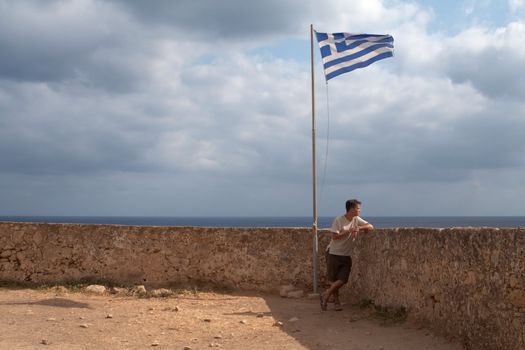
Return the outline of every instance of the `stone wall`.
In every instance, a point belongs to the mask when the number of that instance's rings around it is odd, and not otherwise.
[[[56,283],[82,280],[109,281],[124,285],[143,284],[151,286],[168,286],[174,284],[201,282],[274,292],[283,284],[293,284],[310,292],[312,287],[312,242],[310,229],[276,228],[206,228],[184,227],[140,227],[109,225],[42,224],[0,223],[0,280],[33,283]],[[366,299],[383,306],[405,307],[411,316],[430,325],[439,332],[457,337],[472,349],[525,349],[525,231],[521,229],[378,229],[357,239],[350,285],[344,287],[343,297],[352,300]],[[321,286],[324,279],[324,250],[328,239],[321,238],[319,248]]]
[[[276,291],[281,283],[291,283],[302,286],[311,278],[311,240],[305,240],[308,234],[307,229],[226,228],[164,227],[149,227],[106,225],[0,223],[0,279],[34,283],[52,283],[87,279],[109,281],[124,285],[143,284],[147,286],[159,286],[191,282],[209,282],[241,288],[268,291]]]
[[[352,274],[352,295],[369,298],[379,305],[405,306],[411,315],[436,327],[445,334],[453,334],[468,344],[470,349],[525,349],[525,229],[472,228],[450,229],[411,229],[377,230],[372,234],[362,237],[356,250],[355,259],[358,263]]]

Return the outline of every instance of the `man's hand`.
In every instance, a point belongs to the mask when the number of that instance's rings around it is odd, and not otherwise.
[[[349,230],[351,237],[354,242],[357,237],[359,233],[359,228],[353,228]]]
[[[360,229],[365,231],[366,232],[367,232],[374,229],[373,225],[368,223],[369,224],[367,224],[360,226]]]

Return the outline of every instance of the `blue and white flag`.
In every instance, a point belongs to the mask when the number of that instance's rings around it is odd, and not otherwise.
[[[316,32],[317,40],[319,44],[323,62],[326,81],[341,74],[365,67],[379,60],[393,56],[393,37],[389,35],[365,34],[339,33],[322,33]]]

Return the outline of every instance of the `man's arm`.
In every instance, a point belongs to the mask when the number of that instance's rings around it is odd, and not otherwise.
[[[335,240],[341,239],[347,237],[350,233],[350,231],[342,230],[339,232],[331,232],[331,238]]]
[[[343,229],[342,229],[339,231],[335,232],[331,232],[332,236],[330,237],[335,240],[342,239],[347,237],[350,235],[357,235],[357,234],[359,230],[358,228],[351,228],[347,230]]]
[[[365,230],[365,231],[369,230],[373,230],[374,228],[372,224],[368,223],[367,224],[359,225],[359,229]]]

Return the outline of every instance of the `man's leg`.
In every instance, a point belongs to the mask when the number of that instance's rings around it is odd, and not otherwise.
[[[333,296],[334,296],[333,300],[334,298],[334,303],[339,303],[340,305],[339,296],[339,289],[337,289],[336,291],[335,289]]]
[[[342,311],[343,309],[341,303],[339,299],[339,290],[336,290],[334,293],[334,309],[337,311]]]
[[[332,283],[326,292],[325,291],[327,297],[335,293],[345,284],[344,282],[340,280],[336,280],[336,281]]]
[[[326,287],[327,288],[329,288],[333,282],[332,277],[332,271],[331,269],[333,268],[331,263],[330,262],[329,251],[328,247],[325,251],[325,259],[327,274],[328,283]],[[332,303],[335,301],[334,300],[333,296],[327,300],[328,303]]]
[[[336,280],[336,281],[332,283],[328,289],[322,294],[322,301],[324,305],[322,308],[325,311],[326,307],[327,302],[331,295],[338,295],[338,290],[346,283],[340,280]]]
[[[352,264],[352,260],[350,256],[346,256],[343,258],[341,258],[342,262],[341,265],[340,274],[338,275],[338,279],[342,281],[344,285],[345,284],[347,283],[350,275]],[[342,311],[343,309],[339,299],[339,288],[338,288],[333,292],[334,298],[334,309],[337,311]]]
[[[342,308],[339,299],[339,290],[342,286],[348,282],[349,275],[351,270],[352,261],[350,256],[335,256],[330,254],[328,257],[330,262],[333,281],[330,286],[325,292],[321,294],[321,308],[323,311],[327,309],[327,303],[330,297],[334,297],[334,304],[335,310],[339,311],[343,309]]]

